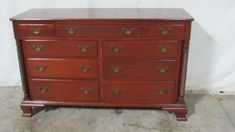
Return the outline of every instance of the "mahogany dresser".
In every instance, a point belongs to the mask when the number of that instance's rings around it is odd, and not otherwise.
[[[182,9],[96,9],[33,9],[11,18],[13,24],[19,60],[24,96],[21,106],[23,111],[23,116],[32,116],[36,108],[43,107],[50,105],[69,106],[116,107],[149,108],[160,108],[169,112],[175,113],[177,120],[182,121],[186,120],[187,108],[184,99],[186,74],[188,54],[192,17]]]

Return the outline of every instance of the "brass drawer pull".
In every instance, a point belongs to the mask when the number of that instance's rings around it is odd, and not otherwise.
[[[49,89],[50,88],[44,87],[42,87],[39,89],[41,93],[47,93]]]
[[[159,49],[161,53],[164,53],[168,52],[168,51],[170,47],[168,46],[159,46]]]
[[[160,95],[166,94],[167,90],[168,89],[162,88],[156,88],[155,92]]]
[[[111,48],[113,52],[117,52],[116,53],[121,51],[122,47],[123,46],[116,45],[114,46],[109,47]]]
[[[111,66],[111,70],[115,73],[119,73],[121,71],[122,67],[122,66],[117,65],[115,66]]]
[[[123,27],[122,30],[125,35],[131,35],[135,29],[132,27]]]
[[[35,27],[30,29],[32,30],[32,31],[34,35],[39,35],[41,32],[42,28],[40,27]]]
[[[77,28],[73,27],[66,27],[65,30],[69,35],[72,35],[76,33],[77,32]]]
[[[170,32],[170,28],[161,28],[159,29],[160,33],[160,34],[164,35],[168,35]]]
[[[91,88],[89,88],[81,87],[80,90],[83,94],[90,94],[91,92]]]
[[[157,66],[157,70],[161,73],[164,73],[168,70],[168,66]]]
[[[80,68],[81,73],[82,72],[88,72],[90,70],[90,66],[86,65],[82,66]]]
[[[38,64],[40,65],[36,65],[38,66],[36,67],[38,71],[40,71],[41,72],[46,70],[47,66],[46,65]]]
[[[41,44],[33,44],[32,47],[35,51],[40,52],[42,51],[44,47],[43,46],[45,45]]]
[[[78,45],[78,47],[82,53],[84,53],[88,51],[90,47],[89,45]]]
[[[120,94],[121,90],[120,88],[113,88],[112,91],[113,94]]]

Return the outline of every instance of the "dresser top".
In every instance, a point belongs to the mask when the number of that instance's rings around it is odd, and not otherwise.
[[[17,20],[21,21],[28,20],[137,20],[135,19],[142,20],[188,20],[192,21],[193,17],[188,14],[184,9],[176,8],[142,8],[138,9],[134,8],[55,8],[51,9],[47,8],[49,9],[33,9],[29,10],[11,18],[10,20],[17,21]]]

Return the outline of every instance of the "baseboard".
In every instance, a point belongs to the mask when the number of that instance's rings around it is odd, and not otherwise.
[[[230,91],[216,90],[186,90],[186,93],[191,93],[206,94],[221,95],[235,95],[235,91]]]

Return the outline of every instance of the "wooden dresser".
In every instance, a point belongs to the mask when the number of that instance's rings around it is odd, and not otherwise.
[[[11,18],[13,24],[19,60],[24,96],[21,106],[23,111],[23,116],[32,116],[34,109],[49,105],[72,106],[113,107],[154,108],[161,108],[169,112],[174,112],[178,120],[182,121],[186,120],[187,108],[184,101],[186,74],[191,24],[193,18],[186,12],[182,9],[33,9]]]

